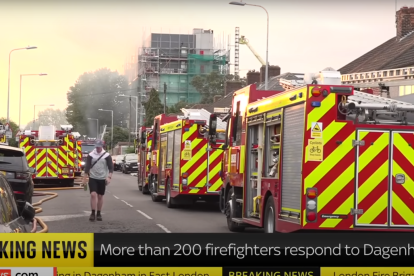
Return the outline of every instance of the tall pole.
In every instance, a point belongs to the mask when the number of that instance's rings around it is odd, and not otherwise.
[[[268,59],[268,52],[269,34],[269,17],[268,13],[266,9],[262,7],[266,12],[267,16],[267,31],[266,48],[266,61],[265,78],[265,90],[268,90],[268,68],[269,64]]]
[[[96,139],[99,139],[98,135],[99,137],[99,119],[95,120],[97,121],[97,129],[96,127],[97,131]]]
[[[269,66],[268,57],[268,49],[269,31],[269,15],[267,10],[263,7],[259,5],[249,4],[248,4],[244,2],[239,2],[233,1],[233,2],[228,3],[232,5],[243,6],[247,5],[248,6],[253,6],[262,8],[266,13],[267,17],[267,27],[266,46],[266,58],[265,77],[265,90],[268,90],[268,64]]]
[[[113,154],[113,136],[114,130],[113,115],[113,110],[111,110],[112,119],[111,132],[111,154]]]
[[[135,140],[137,135],[138,131],[137,133],[138,118],[138,113],[139,115],[138,110],[138,96],[136,99],[136,113],[135,128]]]
[[[35,46],[30,46],[22,48],[17,48],[10,51],[9,54],[8,71],[8,93],[7,110],[7,123],[10,123],[10,87],[10,76],[11,58],[11,54],[13,51],[20,50],[24,50],[37,49],[37,47]]]
[[[19,130],[21,127],[21,100],[22,84],[22,75],[20,75],[20,86],[19,101]]]
[[[129,97],[129,107],[130,111],[129,118],[129,129],[128,127],[129,131],[129,141],[128,146],[130,146],[131,138],[131,118],[132,120],[131,116],[132,118],[131,114],[132,116],[131,111],[131,97]]]
[[[35,109],[36,105],[34,105],[34,109],[33,122],[33,131],[35,127]]]
[[[164,114],[166,114],[166,95],[167,85],[164,81]]]

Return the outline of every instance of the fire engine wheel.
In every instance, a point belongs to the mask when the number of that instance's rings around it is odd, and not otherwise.
[[[264,232],[267,233],[274,233],[275,231],[275,213],[274,202],[272,197],[269,197],[267,200],[265,209],[264,226]]]
[[[156,191],[157,193],[156,185],[156,181],[155,177],[153,177],[151,183],[151,189],[150,187],[151,197],[153,202],[160,202],[162,201],[162,197],[155,195]]]
[[[228,192],[227,197],[228,201],[226,202],[225,209],[224,213],[225,213],[227,220],[228,229],[232,232],[242,232],[246,229],[244,228],[246,227],[238,225],[237,223],[232,220],[235,215],[236,209],[235,211],[234,207],[236,203],[236,199],[232,197],[233,192],[233,188],[230,188]]]
[[[170,179],[168,179],[166,183],[167,187],[166,196],[166,204],[168,208],[175,208],[176,206],[176,204],[174,204],[174,200],[175,199],[171,198],[171,194]]]

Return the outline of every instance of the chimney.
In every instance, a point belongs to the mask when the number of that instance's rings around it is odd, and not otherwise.
[[[281,72],[281,70],[279,66],[270,66],[269,64],[268,73],[268,77],[270,81],[271,77],[279,76]],[[266,67],[264,64],[260,69],[260,82],[265,82],[265,77]]]
[[[260,72],[253,70],[251,71],[249,71],[246,75],[247,81],[247,85],[250,85],[256,83],[260,83]]]
[[[216,95],[213,97],[213,101],[214,103],[221,99],[223,97],[220,95]]]
[[[229,94],[230,93],[234,92],[242,88],[242,83],[239,81],[226,81],[224,91],[225,89],[225,95]]]
[[[414,31],[414,7],[407,8],[409,7],[403,6],[396,14],[396,21],[397,35],[397,39],[401,39],[402,38],[411,32]]]

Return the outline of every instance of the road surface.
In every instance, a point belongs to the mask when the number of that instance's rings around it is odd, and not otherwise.
[[[43,202],[40,207],[44,210],[36,216],[40,218],[47,224],[50,233],[158,233],[229,233],[224,215],[220,212],[217,204],[200,202],[192,206],[187,206],[171,209],[166,207],[165,201],[157,203],[152,202],[150,195],[144,195],[137,189],[137,177],[115,171],[111,183],[107,188],[107,192],[104,198],[104,206],[102,211],[103,221],[89,222],[90,211],[89,192],[82,189],[72,190],[54,190],[48,191],[57,193],[59,197]],[[38,196],[33,199],[34,203],[43,198]]]

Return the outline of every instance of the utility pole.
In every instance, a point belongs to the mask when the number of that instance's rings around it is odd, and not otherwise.
[[[129,107],[130,111],[129,120],[129,126],[128,128],[129,132],[128,130],[129,134],[129,141],[128,146],[130,146],[131,140],[131,121],[132,117],[131,108],[131,97],[129,97]]]
[[[167,85],[164,81],[164,114],[166,114],[166,95]]]

